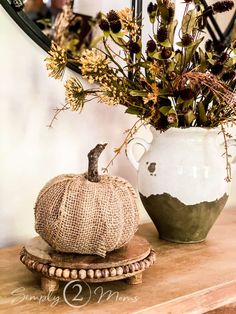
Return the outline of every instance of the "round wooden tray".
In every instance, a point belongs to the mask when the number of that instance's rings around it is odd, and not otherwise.
[[[142,272],[149,267],[155,262],[156,256],[155,252],[151,249],[150,245],[144,237],[135,236],[128,244],[121,248],[107,254],[105,258],[94,255],[84,255],[58,252],[54,250],[40,237],[36,237],[30,240],[22,249],[20,256],[21,261],[29,270],[37,272],[41,275],[41,285],[43,290],[47,292],[52,291],[57,291],[59,287],[59,281],[70,281],[75,280],[84,281],[92,283],[112,281],[126,279],[128,284],[137,284],[142,282]]]

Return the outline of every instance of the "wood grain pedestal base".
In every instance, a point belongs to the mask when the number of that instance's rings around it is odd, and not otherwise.
[[[93,255],[84,255],[58,252],[54,250],[40,237],[33,238],[24,246],[20,254],[20,261],[30,270],[41,274],[41,286],[43,291],[48,292],[56,292],[59,288],[59,281],[70,281],[75,280],[93,283],[113,281],[125,279],[128,284],[138,284],[142,283],[142,272],[154,264],[156,257],[155,253],[151,248],[149,243],[142,237],[136,235],[129,243],[120,249],[106,254],[106,258]]]

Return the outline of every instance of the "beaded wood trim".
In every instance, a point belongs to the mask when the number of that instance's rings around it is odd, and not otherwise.
[[[156,254],[154,250],[151,250],[149,255],[146,258],[136,262],[122,266],[116,267],[97,269],[72,269],[52,266],[48,263],[44,264],[38,261],[27,253],[24,247],[20,254],[20,260],[26,267],[32,271],[35,271],[43,276],[62,281],[83,280],[89,282],[96,282],[111,281],[118,280],[134,276],[137,274],[142,272],[148,268],[155,263],[156,259]]]

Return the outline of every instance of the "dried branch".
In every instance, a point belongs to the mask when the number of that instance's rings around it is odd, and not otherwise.
[[[145,125],[145,121],[144,121],[141,119],[139,119],[131,128],[125,131],[127,134],[123,142],[119,147],[114,149],[114,151],[115,155],[113,157],[109,162],[105,168],[103,168],[103,172],[106,173],[108,172],[108,168],[113,164],[113,162],[121,152],[124,147],[126,147],[129,142],[133,137],[136,132],[144,125]]]
[[[66,103],[65,105],[64,105],[60,108],[55,108],[54,110],[55,112],[51,120],[49,125],[46,127],[51,128],[52,128],[54,121],[57,120],[58,115],[62,112],[70,109],[69,108]]]

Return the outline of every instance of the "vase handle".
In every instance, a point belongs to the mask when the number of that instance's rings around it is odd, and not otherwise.
[[[133,138],[128,142],[126,150],[126,154],[129,160],[136,170],[138,170],[139,166],[139,162],[135,157],[133,151],[134,146],[139,145],[140,145],[145,149],[143,150],[148,151],[150,147],[151,144],[145,141],[144,139],[140,138]]]
[[[236,170],[236,140],[234,139],[228,139],[227,142],[228,147],[230,148],[230,147],[232,148],[233,146],[234,150],[233,152],[231,152],[232,156],[230,162],[232,166],[234,171]]]

